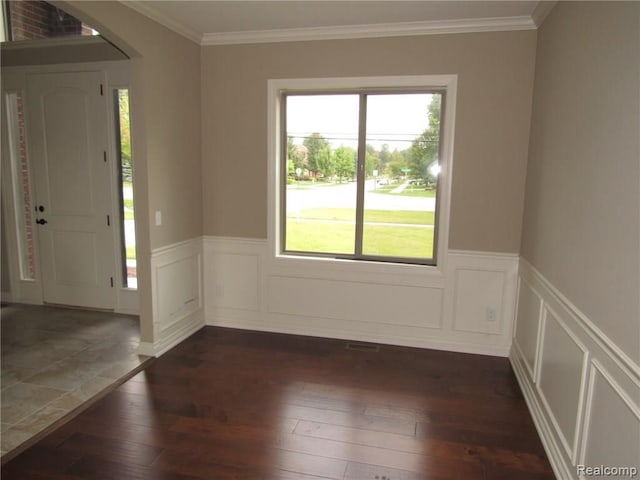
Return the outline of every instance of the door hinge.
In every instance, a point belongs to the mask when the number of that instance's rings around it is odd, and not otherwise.
[[[103,84],[100,84],[100,95],[103,96],[104,96],[104,93]]]
[[[114,281],[113,277],[110,277],[110,285],[112,289],[114,286]]]
[[[103,160],[106,164],[107,160],[107,152],[105,151],[103,151]]]
[[[107,226],[110,226],[110,215],[107,215]]]

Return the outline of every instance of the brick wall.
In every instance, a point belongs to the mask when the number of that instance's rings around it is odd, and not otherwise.
[[[12,40],[34,39],[74,35],[91,35],[91,28],[72,16],[43,1],[23,0],[13,0],[8,2],[11,27]]]

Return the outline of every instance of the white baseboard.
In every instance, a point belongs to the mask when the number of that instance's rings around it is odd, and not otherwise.
[[[203,322],[199,319],[189,324],[185,325],[182,329],[169,336],[163,338],[159,341],[153,343],[149,342],[140,342],[138,349],[138,354],[147,356],[158,357],[160,356],[192,335],[204,327]]]
[[[640,468],[640,461],[637,454],[640,450],[640,369],[625,353],[555,287],[525,260],[521,258],[519,272],[518,301],[514,339],[510,357],[514,370],[556,475],[561,479],[579,479],[577,465]]]
[[[341,328],[320,327],[308,325],[301,326],[293,324],[290,319],[286,318],[271,317],[269,323],[257,319],[249,320],[230,317],[218,316],[216,318],[207,320],[206,325],[248,330],[297,335],[357,341],[382,344],[439,350],[455,352],[507,357],[510,351],[508,347],[493,346],[466,342],[459,342],[434,339],[395,335],[391,332],[377,333],[365,332],[361,330],[351,331]]]
[[[364,265],[295,259],[290,262],[274,261],[269,254],[266,240],[218,237],[204,237],[205,318],[207,324],[254,330],[357,340],[470,353],[507,356],[510,351],[515,302],[518,256],[510,254],[452,251],[447,254],[444,272],[428,267],[382,264]],[[493,318],[488,320],[488,308],[493,310]]]

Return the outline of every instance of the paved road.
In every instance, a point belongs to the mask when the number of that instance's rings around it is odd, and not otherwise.
[[[287,188],[287,211],[291,213],[310,208],[354,208],[356,201],[356,183],[348,183],[343,185],[329,186],[313,186],[298,189],[294,188]],[[435,198],[403,196],[375,193],[373,180],[366,181],[365,194],[365,209],[387,210],[435,211]]]

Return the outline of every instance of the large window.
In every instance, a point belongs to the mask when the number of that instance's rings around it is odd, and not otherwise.
[[[284,255],[436,265],[443,190],[440,174],[445,162],[443,154],[444,137],[448,134],[444,126],[448,90],[446,85],[430,85],[316,89],[282,88],[278,90],[279,130],[277,229],[279,253]]]

